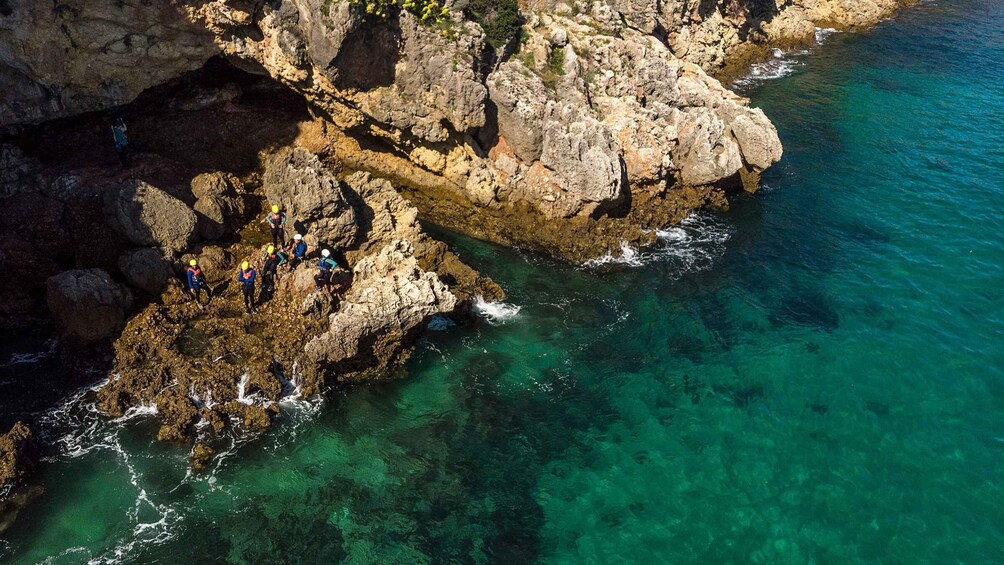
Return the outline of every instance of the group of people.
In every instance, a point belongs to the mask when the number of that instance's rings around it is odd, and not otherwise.
[[[255,312],[257,305],[266,301],[275,291],[275,284],[281,266],[290,272],[307,260],[308,246],[299,232],[294,235],[290,251],[288,253],[281,248],[285,243],[286,214],[277,205],[273,205],[263,221],[271,228],[272,244],[268,245],[261,259],[261,273],[260,292],[256,300],[256,286],[259,276],[258,271],[246,260],[242,262],[236,276],[242,292],[245,313]],[[335,276],[340,267],[332,257],[330,249],[322,249],[314,277],[315,291],[326,290],[329,294],[335,292]],[[186,271],[187,290],[202,309],[202,291],[206,292],[208,304],[211,299],[211,290],[196,259],[191,259]]]

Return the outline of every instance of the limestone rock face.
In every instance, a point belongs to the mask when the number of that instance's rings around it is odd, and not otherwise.
[[[198,227],[201,238],[205,240],[214,240],[239,227],[244,218],[245,208],[243,197],[238,192],[240,182],[235,176],[219,172],[197,175],[191,182],[192,193],[197,199],[193,207],[198,219]]]
[[[299,91],[328,113],[336,124],[345,128],[376,122],[390,140],[404,141],[398,134],[404,132],[408,137],[427,142],[443,142],[453,135],[485,124],[484,101],[487,95],[480,60],[485,47],[479,27],[468,22],[457,26],[457,37],[448,41],[435,29],[421,24],[408,11],[387,22],[364,21],[346,1],[333,3],[322,0],[297,0],[259,6],[233,0],[217,0],[198,3],[189,9],[191,19],[201,22],[215,34],[222,53],[246,67],[264,71]],[[253,21],[257,37],[249,37],[246,31]]]
[[[108,108],[129,102],[145,89],[199,67],[217,51],[210,33],[190,21],[177,3],[141,0],[121,0],[114,2],[87,0],[72,0],[56,3],[27,0],[6,0],[0,4],[0,79],[4,86],[0,98],[0,126],[37,122],[80,113]]]
[[[356,214],[334,173],[322,164],[319,158],[301,147],[277,153],[266,163],[263,181],[267,198],[271,204],[278,204],[285,210],[292,229],[304,229],[309,243],[316,245],[320,242],[338,247],[347,247],[355,241],[358,228]]]
[[[524,161],[531,162],[540,158],[543,147],[543,126],[548,99],[547,89],[542,79],[518,62],[510,61],[503,64],[488,77],[488,84],[491,100],[497,105],[499,134],[503,136],[518,157]]]
[[[783,2],[778,0],[744,0],[694,3],[683,0],[608,0],[611,6],[622,13],[629,25],[647,33],[661,32],[665,34],[669,45],[678,57],[700,65],[710,72],[720,70],[742,54],[743,49],[757,46],[799,43],[813,40],[816,27],[833,27],[841,29],[852,29],[870,26],[891,15],[901,6],[912,4],[917,0],[792,0]]]
[[[305,352],[310,361],[322,367],[349,370],[369,366],[389,365],[400,354],[410,335],[433,315],[452,311],[457,306],[457,299],[435,273],[427,272],[420,268],[411,243],[406,240],[397,240],[387,245],[377,254],[363,258],[353,270],[353,284],[338,311],[330,317],[330,329],[307,344]]]
[[[168,282],[174,275],[169,254],[166,250],[159,248],[138,248],[125,252],[119,259],[119,268],[121,273],[132,286],[154,296],[158,296],[166,287]]]
[[[98,269],[67,271],[47,279],[46,294],[48,307],[63,335],[75,343],[85,345],[94,343],[114,336],[122,327],[133,303],[132,293],[125,287],[113,281],[106,271]]]
[[[140,180],[132,180],[124,183],[116,190],[107,192],[104,208],[107,223],[136,245],[164,247],[175,251],[184,249],[195,240],[197,225],[197,218],[194,212],[181,201],[160,189]]]

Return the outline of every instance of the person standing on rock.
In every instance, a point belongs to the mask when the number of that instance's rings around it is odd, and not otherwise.
[[[307,250],[308,248],[306,243],[303,239],[302,234],[298,233],[294,235],[294,246],[292,252],[292,256],[289,262],[289,270],[292,271],[301,263],[306,259]]]
[[[210,288],[205,279],[203,271],[198,265],[198,261],[194,258],[190,260],[186,273],[187,287],[190,294],[192,294],[200,310],[203,306],[201,300],[201,292],[205,289],[207,296],[207,306],[211,301],[212,297]]]
[[[241,265],[237,275],[237,280],[242,286],[242,290],[244,305],[246,313],[250,313],[255,311],[255,281],[257,273],[253,268],[251,268],[248,262],[244,261]]]
[[[284,229],[287,219],[286,214],[280,210],[279,205],[272,205],[270,213],[268,213],[263,221],[270,226],[272,238],[272,245],[277,246],[285,242],[284,235]]]
[[[121,164],[124,169],[129,167],[128,146],[128,139],[126,135],[127,128],[122,117],[117,117],[111,127],[113,135],[115,149]]]
[[[330,257],[331,253],[327,248],[321,251],[322,257],[318,263],[318,271],[314,278],[315,282],[315,291],[320,291],[325,288],[330,294],[333,290],[333,284],[332,279],[335,272],[340,268],[336,261]]]
[[[271,296],[275,291],[275,283],[278,273],[278,267],[286,262],[284,255],[276,250],[275,246],[269,245],[263,259],[263,276],[260,296],[259,298],[261,302],[265,301],[267,296]]]

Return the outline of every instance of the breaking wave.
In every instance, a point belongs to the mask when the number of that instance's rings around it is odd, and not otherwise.
[[[486,301],[483,297],[479,296],[475,300],[472,309],[477,314],[493,325],[497,325],[502,324],[516,317],[521,310],[521,306],[511,304],[499,301]]]
[[[668,264],[671,272],[679,276],[711,267],[714,261],[724,253],[726,243],[732,235],[732,229],[725,221],[711,214],[698,212],[692,214],[676,225],[654,231],[657,237],[656,243],[643,249],[636,249],[625,243],[621,243],[621,248],[618,254],[611,253],[585,262],[583,268],[592,269],[609,265],[636,267],[656,262]]]
[[[765,61],[753,64],[748,73],[734,82],[734,86],[740,89],[750,87],[762,81],[780,78],[791,75],[802,65],[801,57],[810,53],[812,49],[799,49],[787,51],[775,47],[772,51],[772,57]],[[823,44],[837,30],[830,28],[816,28],[814,37],[816,46]]]

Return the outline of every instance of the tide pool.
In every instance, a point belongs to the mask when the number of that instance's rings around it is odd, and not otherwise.
[[[507,288],[507,305],[487,305],[476,323],[428,333],[407,368],[408,378],[285,403],[278,425],[260,437],[235,437],[207,474],[187,471],[188,448],[154,442],[155,422],[141,414],[117,423],[97,416],[84,400],[67,399],[33,416],[41,431],[57,448],[42,472],[47,491],[0,540],[0,561],[16,563],[155,562],[462,563],[1001,563],[1004,559],[1004,117],[1004,3],[988,0],[923,3],[865,33],[829,35],[811,52],[783,55],[782,78],[746,81],[741,89],[775,122],[785,147],[784,160],[765,174],[763,192],[741,199],[726,215],[699,214],[664,232],[653,250],[612,250],[612,260],[584,268],[443,233],[463,258]],[[3,389],[19,395],[24,387],[8,382]],[[35,364],[40,379],[51,366]]]

